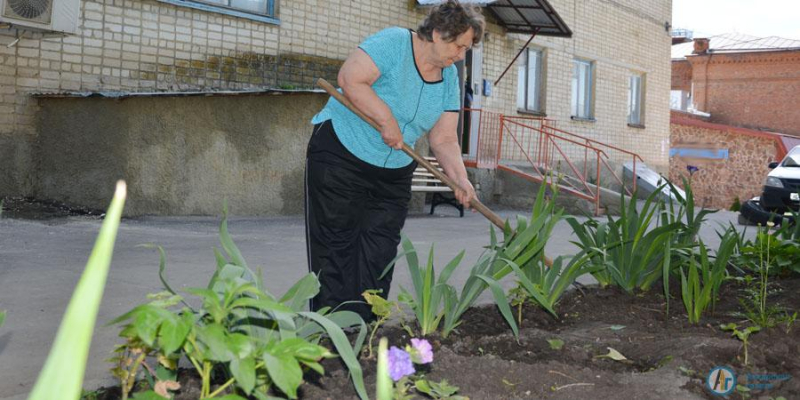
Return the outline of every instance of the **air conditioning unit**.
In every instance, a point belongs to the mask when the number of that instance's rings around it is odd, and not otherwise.
[[[49,32],[76,33],[78,26],[80,7],[80,0],[0,0],[0,23],[11,25],[18,28]]]

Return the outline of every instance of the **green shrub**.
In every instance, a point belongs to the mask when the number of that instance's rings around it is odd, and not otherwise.
[[[523,270],[509,260],[508,265],[512,267],[518,280],[519,288],[535,303],[543,308],[556,317],[555,306],[565,291],[579,276],[597,271],[600,267],[589,264],[589,258],[584,251],[570,258],[565,268],[564,265],[564,257],[557,257],[550,268],[541,263],[532,265]]]
[[[491,290],[497,306],[514,333],[518,336],[518,328],[514,320],[508,298],[499,282],[503,278],[515,272],[512,264],[522,271],[544,264],[544,248],[556,223],[560,218],[562,210],[555,211],[554,200],[545,198],[546,185],[542,185],[537,195],[530,219],[520,216],[517,220],[517,227],[514,231],[507,221],[505,227],[503,241],[499,242],[495,229],[490,226],[490,244],[471,269],[469,275],[459,294],[448,282],[451,275],[462,259],[463,252],[454,258],[443,270],[440,276],[436,277],[432,261],[433,251],[429,254],[428,261],[425,268],[420,268],[416,250],[408,239],[403,240],[403,251],[395,261],[401,257],[406,257],[414,288],[412,293],[404,289],[398,299],[409,305],[414,312],[420,327],[426,334],[435,331],[442,323],[441,332],[445,338],[461,324],[461,317],[475,302],[480,295],[487,289]],[[394,260],[386,269],[385,273],[394,266]]]
[[[710,307],[714,309],[720,286],[727,275],[727,265],[736,243],[736,237],[730,234],[724,236],[713,262],[703,241],[699,242],[698,251],[692,251],[688,256],[688,262],[680,266],[682,299],[687,312],[690,323],[699,323],[701,315]]]
[[[319,292],[319,282],[313,274],[306,275],[281,297],[272,296],[263,286],[260,276],[248,268],[244,259],[228,233],[226,212],[220,226],[220,237],[224,254],[216,249],[217,269],[205,288],[193,288],[186,291],[203,301],[199,308],[191,308],[167,283],[160,274],[167,292],[152,296],[150,303],[140,305],[110,323],[124,323],[120,335],[126,342],[117,348],[113,373],[120,379],[125,399],[139,375],[139,368],[143,367],[154,391],[175,379],[178,361],[186,358],[202,379],[201,398],[213,398],[227,391],[235,393],[225,397],[231,399],[238,395],[252,396],[261,399],[268,399],[274,387],[290,398],[297,398],[297,389],[302,384],[304,372],[309,369],[324,374],[319,360],[335,356],[326,348],[319,345],[323,333],[328,337],[349,369],[357,392],[361,398],[367,398],[361,367],[356,358],[366,335],[366,325],[356,314],[348,311],[328,313],[326,309],[318,313],[303,311],[308,301]],[[361,326],[355,346],[351,346],[341,327]],[[215,371],[224,370],[226,378],[224,383],[212,391],[211,380]],[[164,249],[160,249],[160,273],[166,264]],[[155,360],[158,367],[150,366],[148,360]]]
[[[621,193],[621,211],[618,219],[608,215],[603,223],[590,218],[582,224],[573,217],[565,218],[578,238],[578,242],[573,242],[588,254],[590,266],[595,267],[593,275],[602,286],[615,285],[632,294],[635,289],[647,290],[658,278],[663,276],[662,268],[666,253],[667,243],[680,233],[683,225],[679,222],[673,222],[650,228],[660,210],[664,209],[656,198],[660,193],[659,189],[647,198],[640,210],[637,206],[637,195],[627,197]]]

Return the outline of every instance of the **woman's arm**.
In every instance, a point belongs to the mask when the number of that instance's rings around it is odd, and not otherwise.
[[[466,169],[461,154],[461,148],[458,142],[457,129],[459,113],[453,112],[444,112],[430,132],[429,140],[431,148],[440,164],[447,175],[449,177],[458,184],[461,190],[455,192],[455,196],[460,203],[468,208],[471,200],[476,197],[474,188],[468,179]]]
[[[344,96],[354,104],[358,109],[369,117],[380,126],[380,134],[387,145],[395,149],[402,149],[403,137],[396,120],[388,106],[380,99],[371,86],[380,76],[380,71],[371,58],[362,49],[356,49],[345,61],[338,74],[338,84],[342,89]]]

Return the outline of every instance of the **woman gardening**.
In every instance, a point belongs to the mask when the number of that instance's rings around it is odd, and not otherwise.
[[[456,131],[461,94],[455,63],[464,59],[466,52],[482,39],[485,23],[478,8],[449,1],[432,9],[417,31],[395,27],[383,30],[367,38],[345,61],[338,75],[338,83],[344,96],[381,127],[378,132],[332,97],[312,121],[314,126],[307,152],[305,186],[306,235],[309,269],[319,276],[321,291],[311,302],[311,310],[331,307],[355,311],[367,321],[374,319],[369,306],[359,300],[364,290],[379,289],[384,297],[388,296],[391,280],[391,271],[381,279],[382,271],[396,256],[401,231],[407,215],[412,175],[417,163],[400,150],[404,142],[412,147],[425,132],[429,132],[430,146],[445,172],[461,189],[454,192],[457,200],[466,207],[475,196],[474,188],[467,178]]]

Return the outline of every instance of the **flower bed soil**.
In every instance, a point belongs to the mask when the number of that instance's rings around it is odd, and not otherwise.
[[[787,381],[773,381],[774,389],[750,392],[753,397],[760,395],[800,399],[800,324],[796,324],[787,335],[784,326],[759,332],[750,336],[748,368],[743,367],[741,342],[719,328],[720,324],[735,322],[743,326],[742,319],[730,315],[740,309],[738,301],[741,288],[731,282],[723,287],[715,315],[704,317],[698,325],[689,324],[678,292],[674,291],[669,314],[666,318],[664,296],[657,289],[633,297],[617,289],[588,288],[569,293],[556,308],[563,317],[559,321],[536,307],[523,307],[519,344],[495,306],[475,308],[467,313],[461,327],[447,339],[434,339],[434,361],[427,376],[434,381],[443,379],[460,388],[459,393],[474,400],[491,399],[671,399],[719,398],[704,389],[705,378],[712,367],[728,365],[739,375],[739,383],[747,385],[745,374],[788,374],[793,377]],[[303,399],[357,399],[344,369],[328,369],[324,377],[313,379],[302,387]],[[775,281],[782,291],[770,297],[771,303],[797,310],[800,305],[800,278]],[[390,328],[377,335],[389,336],[392,344],[404,345],[409,339],[403,330]],[[609,346],[631,360],[627,363],[594,357],[608,353]],[[365,365],[365,377],[370,393],[374,393],[374,362]],[[565,343],[561,350],[552,350],[547,339],[560,339]]]
[[[752,390],[749,394],[754,398],[783,397],[787,399],[800,399],[800,324],[795,324],[789,332],[782,326],[755,333],[750,338],[748,367],[743,366],[742,343],[720,328],[720,324],[735,323],[745,325],[744,318],[731,315],[740,308],[741,287],[734,283],[723,285],[715,315],[705,315],[698,325],[689,324],[679,294],[680,285],[674,284],[669,314],[665,314],[665,298],[659,290],[633,296],[616,289],[585,288],[568,293],[558,306],[560,320],[533,306],[523,306],[519,344],[495,306],[474,308],[466,313],[463,324],[449,338],[429,337],[434,347],[434,361],[425,373],[430,380],[437,381],[443,379],[460,388],[459,394],[474,399],[720,399],[704,388],[706,376],[714,366],[728,366],[735,370],[740,385],[748,385],[747,374],[789,374],[790,380],[751,383],[771,383],[775,387],[765,390]],[[307,374],[307,383],[300,387],[301,399],[357,399],[346,370],[338,360],[326,360],[324,377],[312,372]],[[800,305],[800,277],[775,281],[778,292],[770,297],[770,302],[796,311]],[[176,399],[196,399],[199,392],[199,381],[190,374],[183,374]],[[380,329],[376,337],[388,337],[391,345],[404,346],[410,339],[404,330],[393,326]],[[375,360],[362,360],[368,393],[374,394]],[[618,351],[629,360],[625,362],[595,357],[608,353],[609,347]],[[565,343],[560,350],[551,349],[547,339],[560,339]],[[109,389],[101,399],[119,398]],[[728,398],[741,398],[738,393]]]

